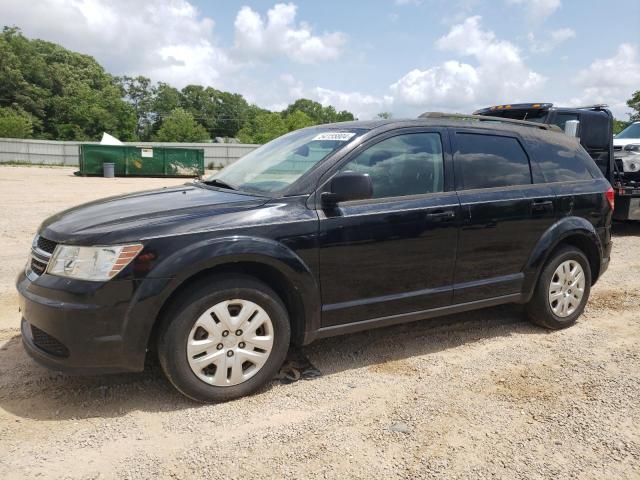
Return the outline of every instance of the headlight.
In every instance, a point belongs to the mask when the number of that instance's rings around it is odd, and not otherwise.
[[[640,171],[640,157],[639,159],[637,155],[636,158],[630,157],[632,158],[621,158],[623,170],[625,172],[636,172]]]
[[[626,152],[629,152],[640,153],[640,144],[630,144],[625,146],[624,146],[623,150]]]
[[[129,264],[144,247],[140,244],[94,247],[86,247],[58,245],[55,250],[47,268],[47,273],[60,276],[92,281],[106,281],[112,278]]]

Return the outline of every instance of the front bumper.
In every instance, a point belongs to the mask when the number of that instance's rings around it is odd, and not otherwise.
[[[21,330],[24,347],[31,357],[48,368],[68,373],[83,374],[96,374],[143,370],[145,348],[133,348],[132,342],[123,335],[126,329],[130,301],[134,288],[133,281],[115,281],[100,283],[70,280],[44,274],[33,282],[22,273],[17,280],[20,310],[22,315]]]

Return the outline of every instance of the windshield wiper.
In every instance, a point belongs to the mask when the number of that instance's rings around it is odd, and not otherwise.
[[[227,189],[232,190],[237,190],[237,188],[221,180],[217,179],[210,179],[212,180],[203,181],[204,184],[212,186],[216,186]]]

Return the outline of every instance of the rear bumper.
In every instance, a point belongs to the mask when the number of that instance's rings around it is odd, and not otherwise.
[[[631,220],[640,221],[640,196],[616,195],[615,202],[614,219],[619,220]]]
[[[145,351],[133,351],[129,342],[124,340],[122,333],[126,323],[128,302],[122,301],[132,290],[131,282],[115,282],[108,286],[54,278],[49,284],[62,283],[66,289],[60,290],[36,284],[21,274],[17,282],[20,310],[22,315],[21,330],[23,344],[28,354],[42,365],[54,370],[76,374],[97,374],[130,371],[139,371],[143,369]]]

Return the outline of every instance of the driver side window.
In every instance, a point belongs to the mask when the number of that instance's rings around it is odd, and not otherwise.
[[[441,139],[439,133],[413,133],[395,136],[382,141],[370,147],[342,167],[340,171],[352,171],[370,174],[373,186],[373,198],[395,197],[442,192],[444,184],[444,162]]]

